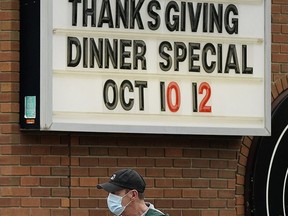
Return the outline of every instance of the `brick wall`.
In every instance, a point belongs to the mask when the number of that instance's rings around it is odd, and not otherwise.
[[[272,81],[276,81],[284,77],[288,72],[288,60],[287,62],[288,56],[288,24],[287,26],[288,20],[288,2],[284,0],[272,0],[272,27],[271,25],[272,31],[272,65],[271,69],[272,75]]]
[[[132,167],[139,171],[147,181],[147,187],[146,198],[158,207],[173,216],[244,216],[244,188],[245,168],[250,147],[253,137],[244,137],[182,136],[159,136],[71,133],[24,132],[19,130],[19,6],[19,0],[0,0],[0,6],[0,215],[35,216],[100,216],[109,215],[106,204],[106,193],[95,188],[96,183],[106,180],[111,173],[117,169],[125,167]],[[287,54],[287,28],[284,24],[288,22],[288,3],[284,0],[273,0],[272,13],[272,31],[273,35],[272,58],[272,78],[275,82],[272,87],[272,98],[276,98],[287,86]]]
[[[1,145],[0,210],[0,215],[62,215],[99,216],[108,215],[106,203],[106,192],[94,188],[98,182],[105,181],[111,173],[117,169],[125,167],[132,167],[136,169],[145,177],[147,184],[146,196],[148,201],[152,202],[159,208],[175,216],[236,215],[235,191],[236,179],[235,179],[239,146],[241,140],[236,138],[214,138],[170,136],[130,136],[122,135],[50,134],[21,133],[19,143]]]

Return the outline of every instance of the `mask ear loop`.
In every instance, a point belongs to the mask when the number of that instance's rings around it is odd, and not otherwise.
[[[124,209],[122,213],[124,212],[124,211],[127,207],[133,200],[133,194],[131,199],[130,197],[130,201],[124,206],[123,207]],[[125,194],[125,196],[121,197],[124,198],[130,191],[129,192]],[[122,199],[122,200],[123,200],[124,199]]]
[[[132,190],[130,190],[130,191],[126,193],[123,197],[127,196],[131,191],[132,191],[132,197],[131,197],[129,202],[124,206],[123,206],[126,210],[126,208],[131,202],[135,200],[136,197],[138,197],[138,191],[134,189]]]
[[[125,208],[133,201],[135,196],[133,192],[134,191],[134,192],[137,190],[131,190],[129,191],[122,197],[122,202],[124,197],[125,197],[132,191],[132,197],[131,197],[129,202],[124,206],[123,207]],[[122,206],[122,203],[121,204]]]

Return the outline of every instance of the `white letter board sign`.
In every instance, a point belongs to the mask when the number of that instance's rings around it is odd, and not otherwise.
[[[44,0],[37,1],[21,1],[21,128],[26,129],[35,129],[51,131],[70,131],[163,134],[242,135],[270,135],[271,114],[270,101],[270,90],[271,2],[263,0],[214,0],[210,1],[194,0]]]

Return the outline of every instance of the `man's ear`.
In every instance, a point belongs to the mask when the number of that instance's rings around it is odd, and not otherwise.
[[[136,190],[132,190],[132,198],[138,198],[138,191]]]

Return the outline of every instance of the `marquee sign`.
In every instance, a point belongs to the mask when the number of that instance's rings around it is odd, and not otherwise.
[[[244,0],[234,1],[220,0],[208,1],[176,0],[172,1],[160,0],[41,0],[41,4],[25,0],[21,5],[23,26],[21,43],[22,49],[22,65],[21,116],[21,127],[45,130],[105,132],[180,134],[249,135],[270,135],[270,18],[271,2],[262,0]],[[31,86],[27,80],[34,65],[39,80],[38,88]],[[39,21],[39,27],[29,24],[32,12]],[[38,35],[39,48],[31,35],[31,31]],[[36,47],[36,54],[28,45],[33,43]],[[40,11],[37,18],[35,11]]]

